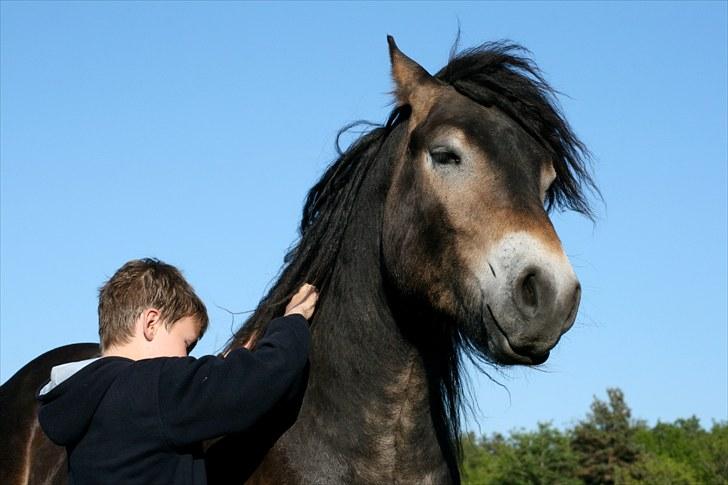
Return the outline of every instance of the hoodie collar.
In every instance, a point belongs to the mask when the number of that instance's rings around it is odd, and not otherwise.
[[[100,357],[74,362],[64,364],[53,367],[51,371],[50,380],[42,387],[38,393],[39,397],[46,394],[79,371],[90,364],[100,359]]]

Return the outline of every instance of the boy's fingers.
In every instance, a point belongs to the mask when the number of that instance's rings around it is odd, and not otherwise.
[[[293,295],[286,308],[286,314],[293,312],[301,312],[307,318],[309,318],[313,312],[319,296],[318,290],[315,286],[308,283],[304,283],[299,288],[295,294]]]
[[[303,284],[292,298],[291,303],[295,306],[307,300],[312,297],[317,299],[318,295],[318,290],[312,285],[306,283]]]
[[[299,290],[299,294],[301,292],[306,292],[304,293],[309,294],[312,292],[316,293],[317,291],[316,287],[315,286],[308,283],[304,283]]]

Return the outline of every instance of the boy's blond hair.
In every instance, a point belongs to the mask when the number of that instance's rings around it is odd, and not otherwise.
[[[206,307],[177,268],[154,258],[127,261],[99,290],[99,333],[102,351],[110,346],[128,342],[133,335],[135,322],[144,310],[154,308],[158,310],[167,329],[180,319],[189,316],[196,318],[200,327],[200,338],[208,327],[208,318]]]

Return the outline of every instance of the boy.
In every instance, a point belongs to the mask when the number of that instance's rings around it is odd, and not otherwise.
[[[99,291],[99,330],[102,353],[100,358],[57,366],[52,371],[50,380],[39,392],[41,426],[52,441],[67,448],[70,484],[204,484],[206,477],[201,442],[225,434],[246,431],[288,395],[304,378],[310,342],[307,322],[315,308],[317,293],[311,285],[304,285],[288,304],[285,317],[274,319],[256,343],[256,350],[240,349],[231,352],[223,359],[211,355],[196,359],[186,356],[206,329],[208,322],[205,306],[176,268],[154,259],[128,261]]]

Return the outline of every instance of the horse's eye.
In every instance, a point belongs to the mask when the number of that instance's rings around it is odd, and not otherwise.
[[[441,165],[455,165],[460,164],[461,160],[456,154],[451,151],[447,150],[434,150],[429,153],[434,163]]]

